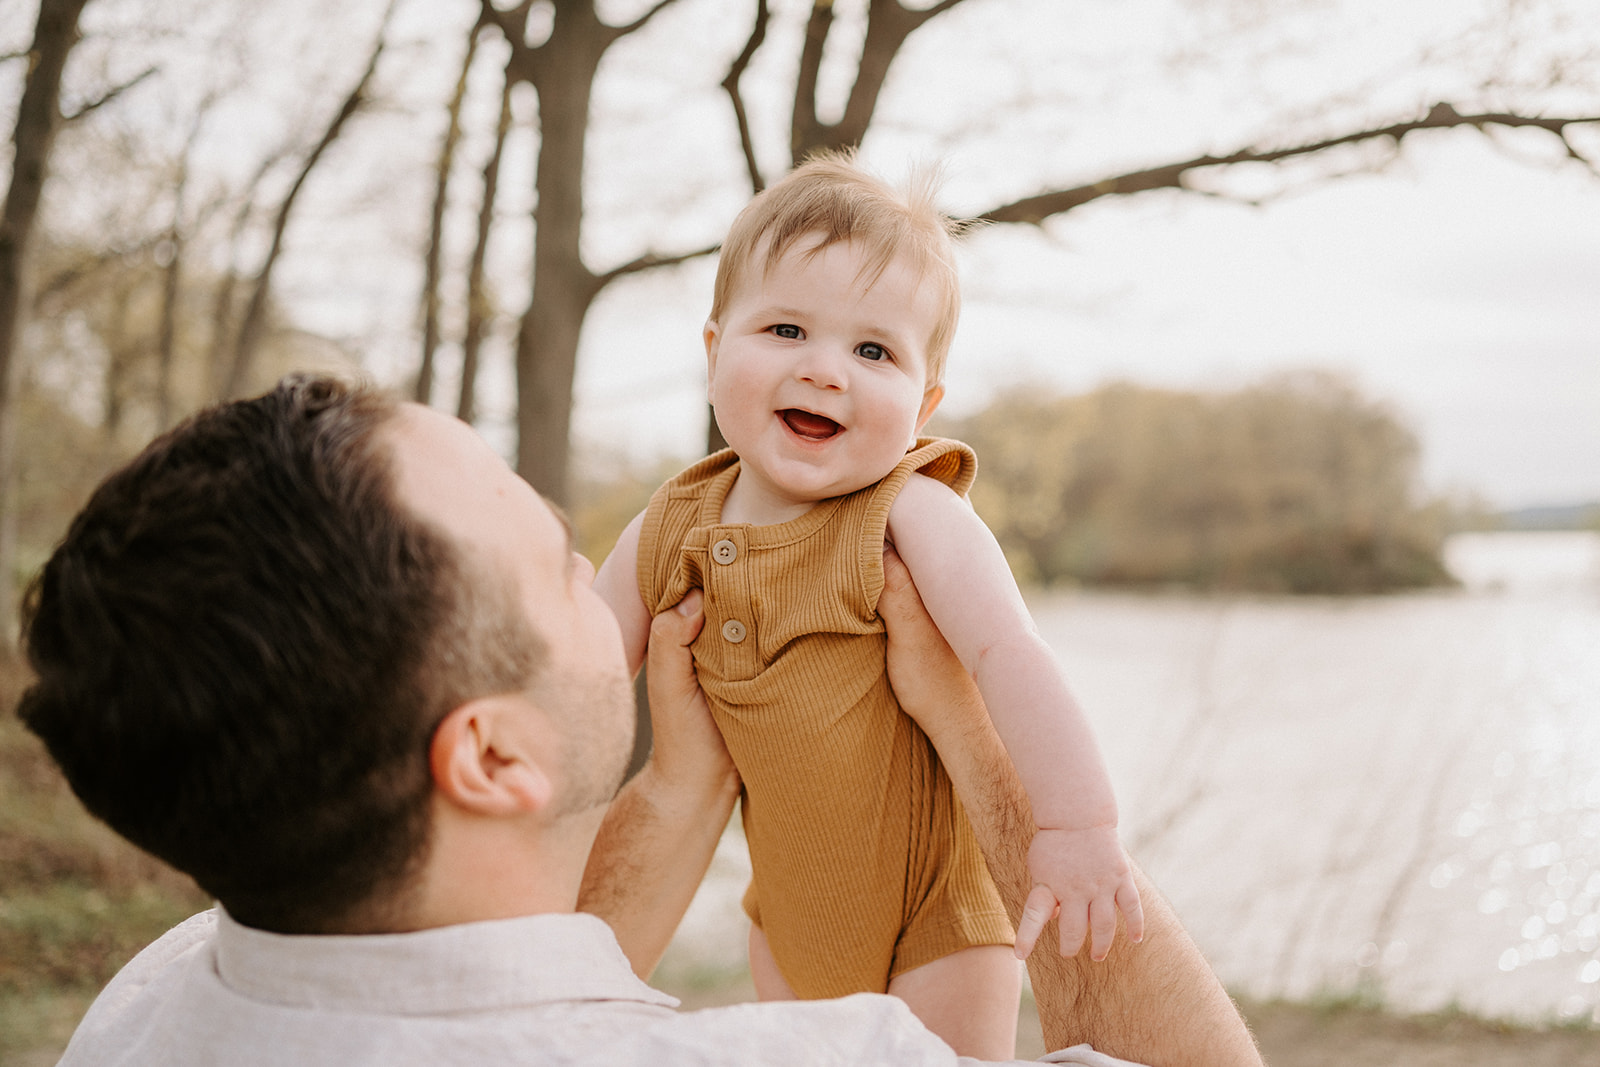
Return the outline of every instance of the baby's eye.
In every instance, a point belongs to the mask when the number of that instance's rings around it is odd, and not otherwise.
[[[864,342],[856,348],[856,353],[863,358],[870,361],[882,361],[890,358],[890,353],[881,345],[871,342]]]
[[[798,326],[791,324],[778,324],[769,328],[772,333],[781,338],[788,339],[800,339],[802,336],[802,331]]]

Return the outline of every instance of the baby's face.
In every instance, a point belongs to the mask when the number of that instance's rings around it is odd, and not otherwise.
[[[815,241],[802,239],[765,274],[753,268],[735,289],[719,322],[707,322],[705,333],[709,365],[709,391],[719,427],[742,461],[739,485],[741,521],[769,523],[796,517],[817,501],[852,492],[883,478],[904,455],[942,395],[942,389],[927,390],[927,346],[938,309],[936,296],[904,258],[897,258],[868,286],[859,279],[863,256],[850,242],[837,243],[808,258]]]

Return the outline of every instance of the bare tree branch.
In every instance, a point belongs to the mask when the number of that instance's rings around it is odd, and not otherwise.
[[[790,143],[791,163],[796,163],[823,143],[825,129],[817,114],[817,92],[819,72],[828,34],[833,22],[833,6],[830,0],[815,0],[808,22],[799,62],[791,119]]]
[[[59,109],[61,78],[69,55],[79,39],[78,22],[86,0],[41,0],[12,136],[11,172],[0,214],[0,638],[7,642],[14,636],[15,592],[12,580],[16,558],[17,509],[15,491],[16,457],[16,415],[13,391],[27,300],[26,266],[29,261],[40,200],[61,118]]]
[[[195,147],[210,111],[221,94],[214,90],[205,95],[197,107],[179,159],[172,190],[172,218],[164,239],[167,245],[168,259],[163,269],[161,306],[158,324],[156,352],[157,358],[156,415],[158,428],[164,430],[171,424],[173,412],[173,375],[176,359],[179,310],[185,254],[189,235],[184,224],[188,189]]]
[[[747,113],[739,83],[752,58],[764,42],[770,15],[767,0],[757,0],[755,21],[750,36],[741,52],[732,63],[721,85],[728,94],[735,113],[742,153],[747,165],[753,194],[759,194],[764,188],[764,180],[755,157]]]
[[[1501,113],[1460,114],[1450,103],[1442,102],[1435,105],[1422,119],[1354,132],[1306,144],[1274,149],[1245,149],[1223,156],[1206,155],[1175,163],[1105,178],[1092,184],[1030,196],[986,211],[977,218],[987,222],[1015,222],[1039,224],[1045,219],[1106,196],[1130,194],[1164,188],[1192,190],[1185,181],[1192,172],[1207,168],[1245,163],[1272,163],[1319,153],[1334,148],[1382,139],[1398,142],[1418,131],[1472,126],[1481,130],[1488,125],[1546,130],[1561,139],[1569,154],[1594,169],[1594,163],[1578,153],[1565,134],[1568,126],[1600,122],[1600,116],[1557,118]]]
[[[50,314],[60,301],[71,297],[74,291],[92,284],[103,284],[105,271],[112,271],[149,255],[164,238],[165,234],[150,234],[131,244],[114,245],[95,254],[74,262],[31,287],[29,307],[30,314]]]
[[[891,65],[907,38],[931,19],[955,7],[961,0],[947,0],[923,10],[908,9],[898,0],[871,0],[866,37],[855,83],[852,88],[843,116],[834,129],[838,144],[857,145],[865,137]]]
[[[470,424],[475,416],[476,379],[482,342],[492,311],[485,290],[485,269],[488,243],[492,232],[499,177],[504,147],[512,125],[512,94],[515,84],[508,76],[503,82],[499,117],[493,149],[484,167],[477,239],[468,269],[467,290],[467,316],[462,345],[462,365],[458,396],[457,417]]]
[[[514,7],[502,10],[494,6],[491,0],[480,0],[479,25],[493,25],[509,40],[513,40],[513,32],[520,34],[514,40],[519,43],[522,39],[520,35],[526,28],[526,22],[532,8],[533,0],[524,0]]]
[[[831,0],[815,0],[800,61],[791,125],[791,153],[794,163],[819,150],[858,146],[867,133],[890,68],[907,38],[929,20],[953,8],[964,0],[945,0],[926,9],[908,9],[898,0],[871,0],[865,38],[854,81],[840,122],[829,124],[819,121],[817,107],[818,74],[833,19]]]
[[[476,25],[469,35],[458,79],[447,108],[447,127],[436,165],[436,191],[430,215],[429,241],[424,259],[424,284],[422,297],[423,331],[421,356],[413,396],[417,402],[426,405],[431,401],[435,353],[439,343],[439,297],[444,221],[448,200],[449,182],[461,133],[461,113],[479,41],[479,33]]]
[[[245,384],[262,331],[272,272],[282,250],[284,236],[293,207],[307,179],[327,149],[339,136],[345,124],[367,101],[367,91],[385,47],[388,27],[398,0],[390,0],[366,67],[359,81],[347,97],[317,144],[308,155],[277,213],[270,248],[256,277],[251,299],[237,334],[233,358],[222,392],[224,399],[236,396]]]
[[[676,0],[658,0],[658,2],[647,11],[632,22],[623,26],[615,27],[617,37],[628,35],[640,29],[659,13],[676,2]]]
[[[107,91],[97,98],[85,104],[69,115],[63,115],[63,123],[73,123],[111,102],[143,81],[157,73],[159,67],[151,66],[130,80]]]
[[[228,361],[226,356],[235,310],[234,292],[240,280],[239,253],[256,206],[258,191],[268,176],[290,153],[291,145],[287,141],[262,159],[238,200],[238,205],[228,232],[228,266],[223,272],[212,301],[211,332],[207,362],[214,395],[222,395],[226,380]],[[219,194],[215,202],[219,209],[225,201],[225,194]]]
[[[656,268],[670,266],[717,253],[721,247],[720,243],[692,251],[674,254],[661,254],[650,252],[595,277],[597,290],[623,276]]]

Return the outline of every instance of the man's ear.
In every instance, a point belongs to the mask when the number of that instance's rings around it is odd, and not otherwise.
[[[937,409],[945,393],[943,385],[936,385],[927,390],[916,423],[916,433],[920,434],[924,426]]]
[[[720,326],[716,321],[708,319],[703,328],[703,339],[707,356],[707,400],[711,403],[716,361],[720,339]]]
[[[509,694],[474,699],[450,712],[435,730],[430,747],[430,767],[436,791],[453,803],[469,812],[487,816],[505,816],[539,811],[548,806],[553,792],[552,783],[541,762],[542,757],[526,740],[528,718],[537,711],[522,695]]]

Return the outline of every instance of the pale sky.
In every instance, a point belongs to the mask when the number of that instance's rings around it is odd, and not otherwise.
[[[1432,491],[1474,491],[1503,506],[1600,500],[1600,176],[1562,157],[1555,139],[1528,132],[1492,138],[1461,129],[1415,139],[1379,172],[1305,182],[1260,207],[1175,192],[1104,201],[1054,219],[1044,231],[999,226],[970,241],[964,259],[965,311],[949,370],[947,411],[964,414],[997,390],[1029,382],[1076,391],[1116,378],[1196,388],[1244,384],[1278,370],[1317,366],[1347,374],[1368,394],[1389,404],[1422,438],[1424,481]],[[608,292],[591,318],[580,373],[579,434],[636,453],[662,448],[690,455],[700,440],[704,379],[699,327],[709,302],[711,268],[701,265]],[[1051,112],[1028,117],[1034,137],[1014,159],[986,158],[963,142],[946,154],[951,192],[984,206],[984,181],[1018,194],[1110,170],[1238,144],[1184,139],[1183,129],[1249,128],[1229,108],[1234,90],[1226,77],[1208,100],[1183,99],[1183,87],[1151,86],[1149,101],[1116,98],[1122,119],[1093,136],[1062,119],[1083,162],[1055,151],[1047,135]],[[938,111],[937,96],[911,105],[885,104],[892,133],[866,145],[866,160],[891,176],[930,151],[901,111]],[[1279,69],[1253,68],[1254,82],[1311,98],[1337,55],[1300,66],[1262,44]],[[1278,188],[1279,178],[1235,174],[1233,187],[1256,195]],[[1410,90],[1420,99],[1436,99],[1458,76],[1447,74]],[[1138,21],[1104,29],[1108,56],[1127,46],[1115,33],[1149,29]],[[1441,5],[1407,4],[1404,14],[1354,2],[1371,19],[1398,18]],[[1351,37],[1352,48],[1393,27],[1381,21]],[[928,64],[945,44],[929,38],[932,55],[907,55],[908,64]],[[1573,103],[1600,114],[1600,92]],[[945,64],[959,96],[963,75]],[[1600,128],[1585,142],[1600,155]],[[1051,34],[1029,35],[1049,52]],[[1133,5],[1159,15],[1168,4]],[[985,167],[1010,168],[998,181]],[[968,13],[980,27],[981,1]]]
[[[1023,385],[1074,391],[1119,379],[1185,387],[1239,386],[1276,371],[1311,367],[1338,370],[1394,409],[1421,438],[1426,489],[1477,492],[1501,507],[1600,500],[1600,175],[1564,158],[1551,137],[1454,131],[1411,139],[1395,159],[1373,151],[1288,170],[1229,171],[1224,192],[1269,198],[1263,206],[1170,191],[1099,202],[1053,220],[1042,230],[995,226],[964,249],[965,311],[949,369],[947,412],[967,414],[998,390]],[[1463,106],[1600,114],[1600,0],[1077,0],[971,0],[917,32],[896,64],[862,158],[891,179],[914,161],[942,160],[950,210],[976,212],[1006,199],[1180,158],[1413,118],[1444,97]],[[308,187],[279,272],[279,292],[305,322],[366,350],[378,375],[399,382],[414,370],[419,260],[442,110],[474,3],[405,0],[379,84],[389,106],[359,118]],[[716,241],[748,194],[720,78],[748,29],[723,0],[683,0],[610,52],[595,91],[585,252],[598,270],[646,250],[675,251]],[[580,359],[575,425],[581,454],[694,455],[704,434],[702,321],[709,304],[712,264],[702,262],[613,285],[590,313]],[[364,0],[333,16],[317,0],[282,0],[250,11],[263,69],[212,123],[208,166],[242,173],[311,106],[293,95],[315,89],[324,103],[348,89],[385,0]],[[775,0],[773,31],[745,81],[768,174],[780,171],[801,0]],[[508,318],[525,307],[532,138],[521,134],[508,151],[493,269]],[[470,248],[479,165],[498,92],[491,42],[475,79],[453,215],[457,268]],[[143,67],[131,27],[150,17],[148,0],[101,0],[82,53]],[[131,94],[122,113],[171,133],[202,77],[174,71]],[[506,445],[491,416],[510,394],[506,329],[485,373],[489,437]],[[178,2],[165,4],[174,32],[203,33]],[[602,4],[614,21],[639,13],[646,0]],[[859,21],[865,0],[837,0],[841,25]],[[843,60],[824,68],[824,82],[842,95]],[[1576,87],[1536,88],[1558,66]],[[1600,158],[1600,126],[1581,133],[1592,157]],[[277,66],[283,54],[299,56],[293,79]],[[518,116],[531,127],[534,101],[524,93]],[[25,32],[13,11],[6,38]],[[1329,166],[1358,174],[1318,178]]]

